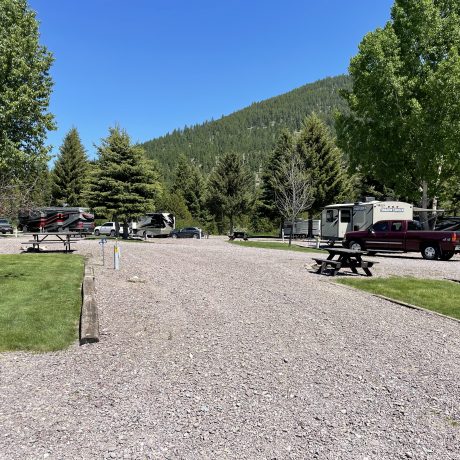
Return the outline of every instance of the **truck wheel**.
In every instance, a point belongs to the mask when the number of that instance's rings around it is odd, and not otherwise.
[[[445,261],[449,260],[454,256],[455,252],[453,251],[445,251],[447,252],[443,252],[440,256],[440,259]]]
[[[111,229],[110,234],[111,237],[115,237],[116,232],[114,231],[116,230],[112,230]]]
[[[95,236],[99,236],[100,235],[100,231],[99,230],[95,230],[94,234],[95,232]]]
[[[349,249],[357,251],[362,251],[363,248],[361,243],[357,241],[350,241],[349,246],[348,244]]]
[[[436,245],[432,244],[428,244],[422,249],[421,253],[423,258],[427,260],[434,260],[438,259],[439,255],[439,251]]]

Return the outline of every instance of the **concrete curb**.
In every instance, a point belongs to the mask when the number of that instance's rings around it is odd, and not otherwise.
[[[85,265],[85,273],[82,285],[82,304],[80,322],[80,346],[89,343],[94,343],[99,341],[99,320],[95,294],[95,280],[93,268]]]
[[[370,293],[370,292],[356,288],[355,287],[333,282],[331,281],[327,281],[331,284],[337,286],[344,287],[348,289],[363,293],[365,293],[374,297],[380,298],[395,304],[403,306],[407,308],[418,310],[429,314],[438,316],[455,322],[460,323],[459,319],[439,313],[435,311],[431,310],[425,308],[387,297],[382,295]],[[449,280],[452,281],[457,281],[455,280]]]

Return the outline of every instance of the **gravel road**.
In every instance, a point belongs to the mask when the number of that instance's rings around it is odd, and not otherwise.
[[[76,344],[63,352],[43,354],[0,353],[0,459],[9,459],[319,459],[370,460],[413,459],[460,459],[460,323],[404,307],[330,283],[330,278],[307,272],[306,265],[313,263],[309,254],[245,248],[229,244],[219,237],[206,240],[157,240],[147,243],[122,243],[121,270],[114,271],[109,262],[103,267],[97,240],[78,242],[78,253],[93,257],[102,335],[101,342],[80,347]],[[416,258],[377,258],[376,275],[405,274],[460,279],[460,256],[448,262],[431,262]],[[19,243],[17,239],[0,239],[0,253],[18,253]],[[127,281],[137,276],[140,282]]]

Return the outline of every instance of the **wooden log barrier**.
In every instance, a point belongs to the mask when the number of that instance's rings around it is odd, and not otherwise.
[[[85,265],[85,274],[82,285],[82,305],[80,323],[80,345],[88,343],[94,343],[99,341],[99,320],[95,292],[95,280],[93,268]]]

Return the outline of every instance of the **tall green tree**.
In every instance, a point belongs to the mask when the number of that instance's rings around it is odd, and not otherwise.
[[[350,182],[345,165],[342,152],[337,148],[328,128],[324,122],[314,113],[308,116],[304,119],[300,133],[296,143],[296,148],[299,154],[304,160],[305,167],[309,172],[311,178],[314,191],[314,201],[311,207],[311,213],[318,213],[324,206],[345,200],[350,193]]]
[[[210,212],[214,215],[219,222],[223,222],[224,217],[228,218],[230,234],[233,231],[235,219],[240,216],[247,213],[251,209],[253,202],[254,179],[252,174],[244,163],[242,157],[235,153],[231,152],[226,154],[221,158],[209,177],[208,186],[208,204]]]
[[[349,68],[353,83],[352,89],[343,93],[350,111],[340,115],[337,120],[337,128],[340,144],[349,154],[354,167],[372,175],[382,183],[408,199],[414,199],[426,207],[429,199],[441,195],[451,176],[460,174],[460,56],[460,3],[456,0],[396,0],[391,11],[391,19],[385,26],[366,35],[360,44],[358,54],[352,58]]]
[[[98,214],[110,217],[117,222],[121,219],[124,229],[124,238],[128,237],[128,222],[154,209],[155,201],[161,191],[158,169],[155,164],[145,158],[145,154],[142,148],[132,144],[129,135],[119,127],[109,128],[109,136],[103,140],[98,148],[98,159],[94,169],[88,194],[88,201],[93,210]]]
[[[204,195],[204,182],[201,174],[197,167],[184,155],[180,155],[175,169],[173,182],[171,188],[172,192],[181,194],[183,196],[186,205],[192,216],[197,219],[201,218]]]
[[[52,193],[54,203],[58,205],[81,206],[84,204],[84,189],[88,182],[87,174],[89,170],[88,163],[88,159],[76,128],[72,128],[65,137],[55,164],[52,174]]]
[[[26,0],[0,0],[0,194],[15,198],[11,205],[11,212],[17,215],[17,208],[31,206],[33,197],[39,192],[37,176],[44,171],[48,158],[49,148],[45,146],[47,131],[55,128],[52,114],[48,112],[49,101],[52,90],[52,81],[49,72],[53,59],[51,53],[43,46],[39,44],[39,31],[35,13],[29,9]]]

